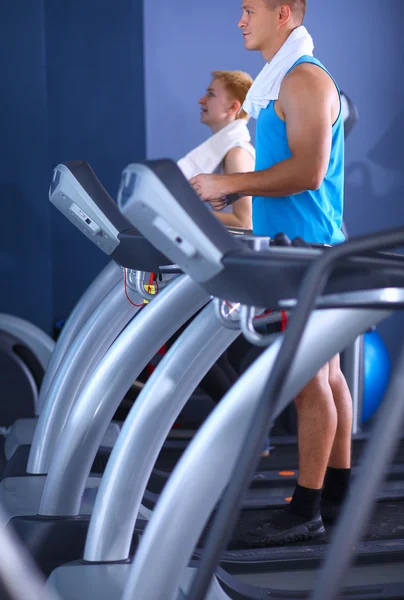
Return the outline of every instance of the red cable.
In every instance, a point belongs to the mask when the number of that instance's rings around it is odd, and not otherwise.
[[[146,372],[148,376],[150,376],[156,368],[158,363],[156,364],[152,362],[159,356],[163,357],[167,352],[167,348],[166,344],[163,344],[163,345],[158,351],[151,361],[150,361],[146,367]]]
[[[254,320],[261,319],[268,315],[269,314],[273,312],[271,309],[266,310],[263,314],[262,314],[254,317]]]
[[[128,269],[124,268],[124,288],[126,297],[131,304],[136,307],[143,307],[144,305],[144,303],[140,304],[135,304],[131,299],[129,296],[127,288],[127,270]]]
[[[264,313],[261,315],[256,316],[252,319],[256,320],[264,318],[267,315],[273,312],[272,309],[265,310]],[[226,300],[225,299],[225,303],[229,308],[234,309],[235,305],[233,305],[229,302]]]
[[[287,326],[288,322],[288,316],[286,312],[287,311],[282,310],[281,316],[282,314],[281,327],[281,331],[284,332]]]
[[[156,294],[157,294],[159,290],[158,288],[157,273],[151,273],[149,278],[149,282],[148,285],[151,286],[154,284],[155,284],[155,290]]]

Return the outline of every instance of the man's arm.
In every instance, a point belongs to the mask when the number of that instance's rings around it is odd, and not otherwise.
[[[215,210],[214,214],[225,226],[248,229],[252,229],[252,201],[251,196],[242,196],[232,204],[232,212],[226,213]],[[245,148],[237,147],[230,150],[225,157],[224,166],[224,174],[231,174],[249,171],[253,171],[254,167],[254,160],[251,154]]]
[[[207,201],[235,193],[247,195],[279,197],[293,195],[320,187],[328,168],[332,141],[333,107],[337,90],[327,74],[316,67],[309,65],[299,65],[283,82],[279,99],[279,104],[285,116],[289,146],[292,156],[268,169],[251,173],[224,176],[214,175],[200,175],[190,181],[199,195]]]

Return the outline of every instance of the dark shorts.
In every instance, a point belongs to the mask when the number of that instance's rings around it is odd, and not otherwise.
[[[231,362],[235,367],[239,374],[243,373],[260,355],[267,348],[253,345],[245,339],[243,335],[240,335],[230,347],[227,352]],[[256,327],[257,331],[263,334],[278,334],[285,330],[287,323],[287,319],[284,314],[283,319],[280,314],[278,321],[260,326],[258,318]]]

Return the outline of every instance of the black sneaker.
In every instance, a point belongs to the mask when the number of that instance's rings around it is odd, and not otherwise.
[[[298,516],[291,512],[289,507],[272,511],[272,516],[271,521],[259,526],[252,530],[244,533],[237,541],[238,547],[242,546],[250,548],[255,548],[281,545],[295,542],[305,540],[315,539],[323,536],[325,532],[324,526],[320,512],[319,512],[311,519]]]

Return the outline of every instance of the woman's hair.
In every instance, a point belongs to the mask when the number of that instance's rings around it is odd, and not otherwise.
[[[213,79],[221,81],[230,95],[235,99],[239,101],[242,105],[253,82],[252,78],[248,73],[240,71],[227,71],[220,70],[211,72]],[[244,119],[248,120],[249,116],[242,108],[236,118],[237,119]]]

